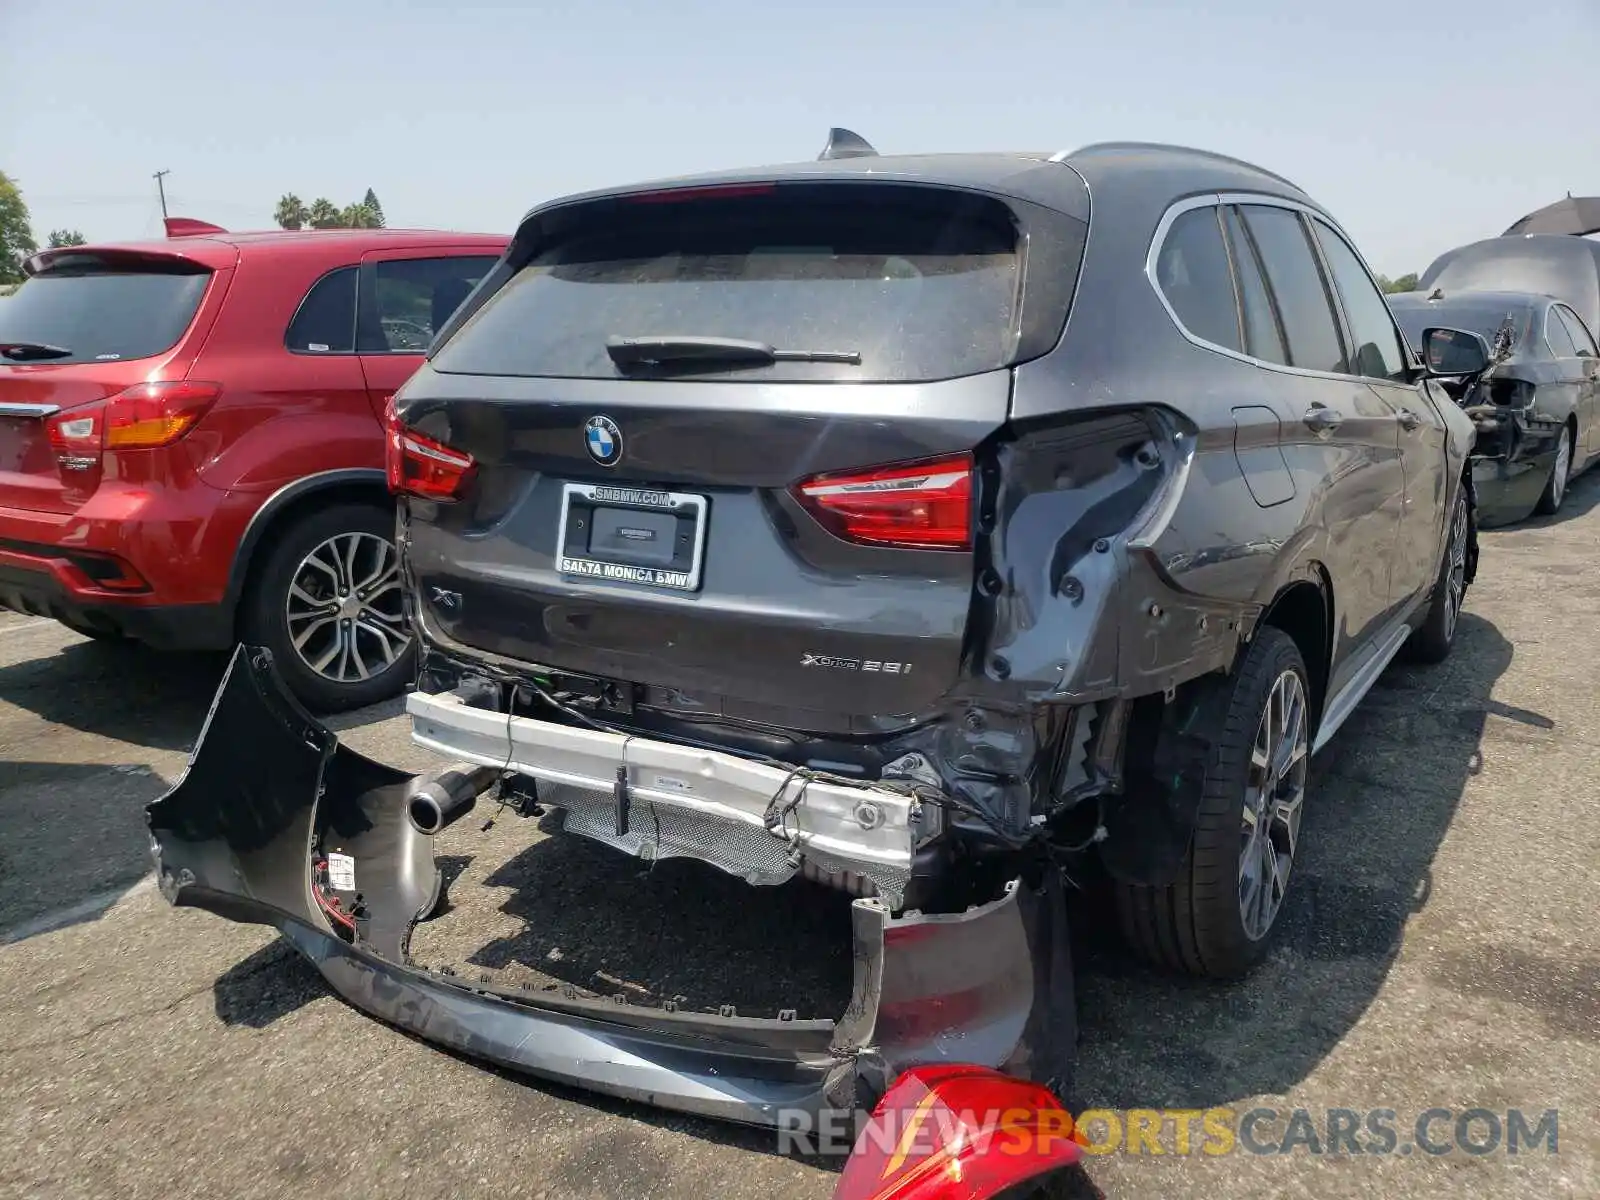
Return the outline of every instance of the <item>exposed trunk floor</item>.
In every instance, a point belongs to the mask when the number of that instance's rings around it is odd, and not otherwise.
[[[848,895],[799,880],[780,887],[755,887],[695,860],[670,860],[652,866],[577,836],[546,833],[540,822],[503,812],[488,833],[479,832],[494,806],[481,805],[439,837],[439,864],[448,883],[447,903],[441,914],[417,926],[410,949],[414,962],[431,967],[449,966],[470,977],[485,973],[502,986],[568,984],[593,995],[627,994],[634,1003],[652,1005],[675,999],[685,1009],[701,1011],[732,1003],[742,1016],[774,1016],[782,1009],[795,1009],[799,1018],[839,1017],[849,1000],[852,972]]]

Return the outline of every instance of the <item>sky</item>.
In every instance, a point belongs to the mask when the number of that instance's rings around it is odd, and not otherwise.
[[[701,0],[519,4],[401,0],[286,5],[243,0],[0,0],[0,168],[20,184],[40,242],[51,228],[78,228],[92,241],[160,235],[155,170],[165,170],[170,212],[237,229],[266,227],[283,192],[348,204],[374,188],[390,225],[508,232],[534,203],[571,191],[711,169],[815,158],[833,124],[856,129],[883,152],[1065,149],[1103,140],[1151,140],[1193,145],[1245,158],[1293,179],[1344,224],[1376,272],[1417,272],[1448,247],[1499,233],[1520,215],[1568,194],[1600,194],[1600,0],[1224,0],[1021,3],[1017,0],[859,0],[855,3]]]

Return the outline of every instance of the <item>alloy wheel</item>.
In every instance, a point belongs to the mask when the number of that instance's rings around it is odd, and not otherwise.
[[[1449,547],[1449,565],[1446,582],[1445,639],[1447,644],[1453,637],[1464,602],[1466,569],[1468,546],[1468,513],[1466,501],[1462,499],[1458,501],[1453,515]]]
[[[1550,487],[1552,508],[1559,507],[1564,497],[1564,493],[1567,486],[1571,469],[1571,431],[1564,428],[1559,439]]]
[[[1258,942],[1271,930],[1283,903],[1298,842],[1309,757],[1309,721],[1305,688],[1298,671],[1284,670],[1271,687],[1251,751],[1249,778],[1243,809],[1239,871],[1239,905],[1245,935]]]
[[[290,643],[304,664],[319,676],[336,683],[356,683],[382,674],[404,655],[411,642],[404,614],[398,552],[391,540],[369,533],[355,532],[334,535],[314,548],[296,568],[284,605]]]

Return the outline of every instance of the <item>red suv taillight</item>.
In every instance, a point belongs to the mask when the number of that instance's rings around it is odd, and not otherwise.
[[[47,435],[60,465],[67,470],[89,470],[99,466],[103,450],[119,451],[156,448],[172,444],[184,436],[214,404],[222,391],[219,384],[193,381],[142,383],[98,402],[69,409],[48,418]]]
[[[395,402],[391,397],[385,411],[386,449],[386,471],[388,487],[395,495],[410,495],[434,501],[450,502],[458,499],[475,472],[476,462],[470,454],[455,449],[404,424],[397,414]]]
[[[912,1069],[899,1077],[884,1095],[858,1139],[834,1193],[835,1200],[987,1200],[992,1197],[1029,1194],[1026,1183],[1060,1175],[1081,1161],[1080,1141],[1069,1112],[1047,1088],[982,1067],[950,1064]],[[1038,1194],[1057,1194],[1055,1188]]]
[[[969,452],[916,462],[892,464],[866,471],[816,475],[801,482],[793,489],[799,502],[835,535],[855,543],[912,548],[964,550],[971,547],[971,523],[973,459]]]

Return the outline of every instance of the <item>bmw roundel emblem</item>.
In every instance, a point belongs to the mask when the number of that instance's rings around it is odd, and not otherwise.
[[[616,423],[604,415],[594,415],[584,425],[585,444],[589,454],[601,466],[613,466],[621,459],[623,446],[622,435]]]

